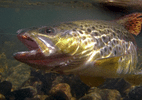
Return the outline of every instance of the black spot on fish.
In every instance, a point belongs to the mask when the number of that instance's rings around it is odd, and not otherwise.
[[[96,43],[99,44],[98,38],[97,40],[96,38]]]
[[[111,40],[109,36],[108,37],[108,41],[110,41]]]
[[[118,42],[120,41],[116,40],[116,44],[118,44]]]
[[[119,52],[121,49],[120,45],[118,48]]]
[[[104,48],[104,51],[107,52],[107,48]]]
[[[116,44],[116,40],[115,40],[112,41],[114,46]]]
[[[73,29],[73,31],[76,31],[76,29]]]
[[[126,40],[128,40],[128,37],[126,36],[123,38]]]
[[[85,25],[86,28],[88,25]]]
[[[99,25],[100,28],[102,28],[102,25]]]
[[[116,34],[113,32],[112,33],[112,34],[115,38]]]
[[[122,57],[120,57],[119,61],[122,61]]]
[[[92,32],[91,36],[92,35],[95,36],[99,36],[99,33],[97,32]]]
[[[92,27],[93,31],[95,28],[93,25]]]
[[[86,46],[88,44],[86,40],[84,43]]]
[[[101,31],[102,34],[107,34],[107,32],[105,31]]]
[[[112,49],[112,47],[109,47],[110,52]]]
[[[98,25],[94,26],[98,28]]]
[[[107,33],[112,32],[108,29],[105,29],[106,34]]]
[[[100,53],[103,57],[103,51],[101,49]]]
[[[114,49],[114,55],[118,54],[117,53],[116,49],[115,51]]]
[[[117,30],[116,33],[120,34],[122,32],[119,30]]]
[[[88,28],[87,31],[90,32],[91,32],[91,29]]]
[[[75,33],[72,34],[76,37],[78,35]]]
[[[82,31],[78,31],[82,34],[84,33]]]
[[[102,36],[102,38],[103,42],[107,43],[108,41],[108,40],[106,36]]]
[[[81,38],[84,40],[87,38],[84,36]]]
[[[126,48],[128,48],[128,44],[126,44]]]
[[[98,49],[97,48],[97,44],[94,44],[94,50]]]

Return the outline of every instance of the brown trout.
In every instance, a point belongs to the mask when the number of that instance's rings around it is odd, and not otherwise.
[[[106,6],[114,6],[119,8],[117,9],[122,8],[127,9],[131,9],[140,10],[141,12],[142,8],[142,0],[97,0],[93,1],[101,4],[102,4]]]
[[[64,74],[75,74],[80,76],[83,81],[91,86],[95,86],[95,85],[104,81],[104,78],[123,78],[132,83],[137,84],[141,83],[142,79],[142,71],[138,65],[139,64],[138,59],[137,45],[133,36],[132,33],[136,35],[141,32],[142,17],[141,19],[142,13],[135,13],[123,17],[117,20],[113,21],[91,20],[74,21],[67,23],[61,23],[60,25],[56,25],[52,27],[43,26],[41,27],[35,27],[27,29],[22,29],[17,31],[18,35],[17,35],[20,40],[31,50],[29,51],[18,52],[14,54],[14,58],[21,62],[28,64],[34,68],[44,70],[48,72],[54,72]],[[94,82],[95,78],[99,79]]]

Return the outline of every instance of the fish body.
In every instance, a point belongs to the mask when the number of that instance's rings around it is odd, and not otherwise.
[[[137,46],[135,40],[133,36],[129,31],[133,30],[127,29],[128,25],[122,25],[122,18],[119,22],[115,21],[88,20],[76,21],[71,22],[67,23],[64,23],[50,27],[47,26],[37,27],[26,29],[22,29],[17,31],[18,37],[31,51],[26,51],[15,53],[14,56],[17,60],[27,64],[35,68],[45,70],[48,72],[55,72],[63,74],[76,74],[80,76],[94,77],[115,78],[122,78],[137,74],[138,69],[137,65],[138,61],[137,50]],[[131,16],[123,17],[125,23],[128,22],[127,18]],[[137,17],[136,15],[133,17]]]
[[[121,8],[128,9],[133,9],[141,11],[142,7],[142,1],[140,0],[96,0],[97,4],[99,2],[101,4],[108,6],[113,6],[118,7],[118,10],[121,6]],[[112,8],[112,10],[113,10],[113,9]]]

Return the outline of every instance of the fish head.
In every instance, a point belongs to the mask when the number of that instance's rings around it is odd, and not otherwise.
[[[25,63],[35,68],[40,69],[51,71],[61,71],[71,69],[73,68],[71,67],[65,67],[67,66],[77,58],[76,56],[82,51],[83,51],[83,46],[80,46],[78,42],[78,39],[73,35],[77,35],[73,32],[72,28],[66,27],[64,25],[60,25],[61,26],[51,27],[44,26],[40,27],[36,27],[27,29],[22,29],[17,31],[18,35],[17,34],[18,39],[24,43],[25,45],[30,51],[26,51],[18,52],[14,54],[14,58],[21,62]],[[65,27],[63,28],[62,28],[63,26]],[[78,49],[79,48],[81,49]]]

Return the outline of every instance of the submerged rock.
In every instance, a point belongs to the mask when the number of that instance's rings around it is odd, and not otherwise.
[[[120,78],[115,78],[117,79],[108,79],[103,83],[105,84],[100,85],[99,88],[102,89],[115,89],[119,91],[122,97],[126,96],[132,88],[130,83],[126,82],[125,80]]]
[[[12,53],[13,53],[12,51],[15,47],[16,42],[14,45],[14,42],[6,41],[4,43],[0,45],[0,46],[4,48],[0,49],[0,82],[7,81],[11,83],[12,85],[12,91],[13,91],[20,88],[25,81],[29,78],[30,74],[30,67],[27,65],[21,63],[11,58]],[[12,50],[9,52],[7,51]]]
[[[72,97],[70,86],[66,83],[60,83],[51,88],[50,93],[51,95],[55,97],[59,97],[59,94],[63,95],[61,96],[65,98],[65,100],[68,99],[66,100],[70,100]]]
[[[6,100],[5,96],[4,95],[0,93],[0,100]]]
[[[101,89],[94,87],[93,87],[89,90],[88,94],[87,94],[78,100],[121,100],[122,99],[120,94],[119,91],[115,90],[107,89]]]
[[[7,81],[4,81],[0,83],[0,94],[6,95],[6,94],[10,93],[12,88],[12,84],[11,83]],[[0,98],[0,100],[1,100],[1,99]]]
[[[33,94],[30,88],[24,88],[26,89],[21,89],[11,92],[11,95],[15,97],[15,100],[23,100],[28,97],[28,98],[32,98],[33,96]]]
[[[131,89],[127,96],[122,100],[142,100],[142,86],[136,86],[134,87],[132,88],[134,89]]]
[[[60,100],[123,100],[141,100],[142,87],[140,86],[133,86],[129,84],[129,83],[122,79],[107,79],[107,81],[102,85],[98,87],[89,87],[83,83],[81,81],[77,76],[71,75],[61,75],[53,73],[46,73],[44,74],[40,71],[38,71],[32,70],[31,76],[29,78],[23,85],[20,89],[12,91],[9,90],[11,89],[6,89],[6,87],[7,86],[3,85],[4,89],[8,90],[8,92],[3,92],[3,93],[6,98],[6,99],[17,100]]]

